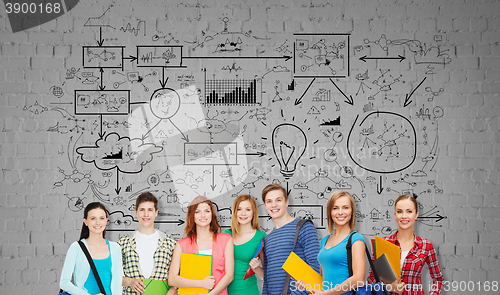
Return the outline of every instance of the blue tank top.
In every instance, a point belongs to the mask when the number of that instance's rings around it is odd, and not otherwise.
[[[112,269],[111,252],[110,248],[109,241],[105,240],[108,246],[109,254],[107,258],[101,259],[92,259],[95,265],[100,278],[106,293],[106,295],[111,295],[111,287]],[[98,285],[94,275],[92,269],[90,269],[89,275],[84,285],[84,287],[88,293],[93,294],[97,294],[101,293]]]
[[[347,251],[346,247],[349,235],[338,244],[328,249],[325,246],[330,235],[323,237],[320,243],[321,250],[318,255],[318,260],[322,268],[323,274],[323,290],[327,290],[335,288],[336,285],[340,284],[349,278],[349,274],[347,256]],[[360,240],[364,242],[364,238],[360,233],[354,232],[351,242],[352,244]],[[364,255],[359,259],[365,259]],[[352,292],[347,292],[343,294],[349,294]]]

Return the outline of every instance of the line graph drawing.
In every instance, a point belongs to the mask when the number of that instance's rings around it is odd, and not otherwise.
[[[136,36],[142,31],[143,31],[143,36],[146,36],[147,32],[146,31],[146,22],[142,20],[138,20],[136,26],[135,24],[135,28],[130,22],[125,25],[120,27],[120,30],[123,32],[129,32]]]
[[[108,27],[114,29],[116,29],[114,27],[110,25],[111,22],[110,11],[113,6],[114,5],[110,5],[103,13],[103,14],[97,17],[92,17],[88,18],[84,25],[84,26],[89,27]]]

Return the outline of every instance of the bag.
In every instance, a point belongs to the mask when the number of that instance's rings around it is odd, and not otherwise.
[[[381,283],[372,261],[371,256],[367,247],[365,243],[365,252],[371,267],[376,283],[370,284],[365,285],[356,289],[351,291],[353,295],[390,295],[385,285]],[[354,230],[350,235],[346,246],[348,262],[349,276],[350,278],[353,274],[352,265],[352,236],[355,232]]]
[[[87,259],[93,272],[95,278],[99,287],[100,291],[102,294],[106,295],[105,291],[98,273],[94,263],[85,245],[82,241],[78,241],[78,245],[79,244]]]
[[[88,261],[95,277],[101,293],[105,295],[106,295],[105,291],[94,263],[90,255],[90,254],[82,241],[78,241],[78,242]],[[58,295],[71,295],[61,289],[60,289]]]
[[[304,219],[300,219],[297,224],[296,231],[294,239],[294,243],[292,251],[292,253],[295,249],[296,244],[299,232],[304,223],[305,223],[308,221],[312,223],[312,221]],[[290,278],[290,274],[287,273],[283,289],[282,294],[282,295],[286,295],[288,291],[288,289]]]

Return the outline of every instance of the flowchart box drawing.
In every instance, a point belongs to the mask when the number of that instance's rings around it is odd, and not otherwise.
[[[130,90],[75,90],[74,97],[75,115],[128,115],[130,111]]]
[[[233,142],[223,142],[215,143],[203,142],[193,143],[189,142],[184,144],[184,165],[238,165],[237,158],[237,143]]]

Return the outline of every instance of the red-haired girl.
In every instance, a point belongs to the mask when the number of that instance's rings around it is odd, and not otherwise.
[[[220,233],[220,227],[213,204],[209,199],[203,196],[198,196],[189,205],[187,214],[185,230],[186,237],[178,241],[175,247],[169,271],[169,285],[179,288],[185,288],[200,287],[210,290],[210,294],[215,295],[219,294],[223,295],[227,295],[227,287],[233,279],[234,266],[233,245],[231,235],[224,233]],[[181,253],[190,253],[212,255],[212,276],[208,276],[201,280],[194,280],[181,277],[179,273],[181,267]]]

